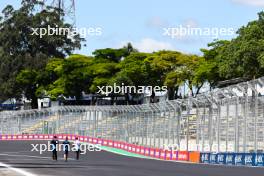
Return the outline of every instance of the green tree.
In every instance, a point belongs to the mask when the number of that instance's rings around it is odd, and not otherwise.
[[[165,85],[168,89],[168,95],[170,100],[177,98],[179,87],[186,83],[191,91],[193,95],[199,93],[200,88],[204,85],[204,81],[195,77],[195,72],[198,67],[199,63],[201,62],[202,58],[195,55],[191,55],[185,54],[175,51],[161,51],[154,53],[145,59],[148,74],[149,72],[150,81],[150,85],[156,85],[160,86]],[[197,91],[194,94],[193,88],[195,87]]]
[[[121,70],[115,74],[109,82],[109,85],[113,85],[115,83],[120,86],[135,86],[137,91],[140,85],[141,86],[147,86],[149,82],[149,74],[147,71],[144,61],[147,57],[150,54],[142,53],[132,53],[119,63],[117,67]],[[125,96],[128,104],[132,103],[129,98],[131,96],[133,97],[140,96],[134,93],[126,93]]]
[[[219,69],[220,75],[228,79],[240,77],[248,79],[253,79],[264,75],[264,13],[263,11],[258,14],[258,20],[251,21],[247,25],[240,28],[237,32],[238,36],[232,40],[229,44],[225,46],[218,56],[219,62]]]
[[[225,48],[229,45],[230,41],[224,40],[218,40],[208,44],[209,49],[201,49],[201,50],[203,53],[204,60],[202,61],[201,62],[197,70],[196,69],[195,79],[198,79],[203,80],[209,83],[211,89],[216,87],[218,82],[223,80],[225,79],[224,77],[220,75],[219,71],[220,61],[219,57]]]
[[[93,52],[93,54],[96,59],[101,58],[107,59],[111,61],[118,62],[120,62],[122,58],[123,58],[130,55],[131,53],[136,52],[138,51],[132,47],[131,43],[128,43],[127,45],[122,48],[116,49],[110,48],[102,49],[98,49]]]
[[[30,70],[26,69],[28,70],[23,70],[17,75],[16,79],[21,88],[22,86],[24,91],[23,93],[27,98],[32,100],[31,103],[32,108],[38,108],[37,103],[37,98],[36,91],[38,87],[37,81],[38,83],[38,72],[35,70]]]
[[[62,93],[61,91],[56,91],[59,90],[63,90],[63,94],[67,96],[74,96],[78,99],[80,99],[82,95],[83,90],[84,91],[89,93],[89,87],[91,86],[93,78],[92,76],[92,72],[91,65],[92,67],[93,58],[92,57],[88,57],[81,55],[72,55],[64,60],[62,65],[60,66],[61,63],[57,63],[60,65],[53,67],[55,68],[54,72],[58,68],[58,74],[59,78],[55,81],[52,87],[54,88],[49,92],[53,92]],[[54,95],[52,96],[56,96],[58,95]],[[49,63],[48,66],[50,66]]]
[[[32,86],[21,86],[16,82],[16,78],[21,70],[33,70],[40,71],[44,68],[49,58],[54,57],[62,58],[72,53],[76,48],[80,48],[80,43],[82,39],[77,35],[70,39],[67,35],[54,35],[50,36],[46,35],[41,38],[39,35],[33,35],[33,28],[47,28],[48,26],[52,27],[71,28],[71,26],[63,21],[61,17],[61,12],[56,9],[49,8],[40,12],[35,11],[38,1],[24,0],[18,10],[9,5],[4,8],[3,14],[0,18],[0,47],[4,57],[0,57],[0,67],[5,69],[0,69],[0,79],[1,83],[0,90],[0,98],[13,97],[19,97],[22,91],[29,92],[33,91],[24,90],[25,87],[29,88]],[[20,77],[26,74],[21,74]],[[36,99],[31,101],[36,102]]]

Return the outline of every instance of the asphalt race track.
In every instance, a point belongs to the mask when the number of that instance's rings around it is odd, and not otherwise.
[[[46,152],[42,154],[38,152],[31,152],[32,147],[31,144],[36,144],[47,143],[47,141],[0,141],[0,176],[23,176],[23,174],[27,176],[264,176],[264,168],[231,167],[231,166],[206,165],[172,162],[135,158],[120,155],[103,151],[98,152],[89,152],[85,155],[81,155],[81,159],[77,162],[74,158],[74,153],[70,153],[70,158],[68,162],[64,162],[63,157],[63,153],[58,153],[59,159],[58,161],[51,161],[51,152]]]

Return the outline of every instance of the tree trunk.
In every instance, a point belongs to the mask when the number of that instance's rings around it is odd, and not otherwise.
[[[194,96],[193,87],[191,85],[189,88],[191,92],[191,96],[193,97]],[[189,94],[188,96],[190,96]]]
[[[130,93],[126,93],[125,96],[125,100],[127,105],[130,105],[129,94]]]
[[[178,97],[179,87],[180,86],[176,86],[175,97],[175,99],[178,99],[179,95]]]
[[[38,99],[35,95],[35,93],[32,93],[31,102],[31,108],[34,109],[38,109]]]
[[[173,100],[175,97],[175,88],[172,87],[168,87],[168,98],[169,100]]]
[[[155,103],[155,92],[156,91],[152,90],[152,93],[150,97],[150,103]]]
[[[201,87],[202,89],[203,84],[201,84],[201,85],[197,87],[196,93],[195,96],[198,94],[199,94]]]

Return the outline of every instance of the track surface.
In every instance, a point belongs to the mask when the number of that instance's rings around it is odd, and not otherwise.
[[[47,141],[0,141],[0,162],[19,169],[29,172],[38,176],[113,176],[264,176],[264,168],[230,167],[232,166],[204,165],[161,161],[127,157],[103,151],[97,152],[89,152],[85,155],[81,155],[81,159],[78,161],[74,160],[74,153],[70,153],[70,159],[67,163],[62,160],[63,154],[59,153],[59,161],[52,161],[49,151],[41,155],[37,152],[31,152],[32,147],[31,144],[36,144],[47,143]],[[0,176],[20,176],[23,174],[19,174],[7,168],[0,165]]]

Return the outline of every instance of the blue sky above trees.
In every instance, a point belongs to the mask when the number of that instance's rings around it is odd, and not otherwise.
[[[174,27],[188,25],[201,28],[234,28],[235,30],[253,20],[257,18],[257,13],[263,9],[264,5],[264,0],[198,0],[188,0],[184,1],[176,0],[164,0],[160,1],[146,0],[135,0],[131,1],[117,0],[104,1],[106,0],[87,1],[76,0],[76,16],[78,28],[102,27],[102,36],[87,36],[85,44],[88,45],[75,53],[90,54],[96,49],[109,47],[116,48],[121,46],[130,41],[139,51],[150,52],[153,50],[166,49],[183,51],[189,53],[200,54],[200,48],[203,48],[214,39],[210,36],[186,36],[173,39],[163,35],[163,28],[170,27]],[[0,0],[0,9],[2,9],[8,4],[12,4],[15,8],[19,7],[20,0]],[[232,39],[235,35],[230,36],[221,36],[220,39]]]

